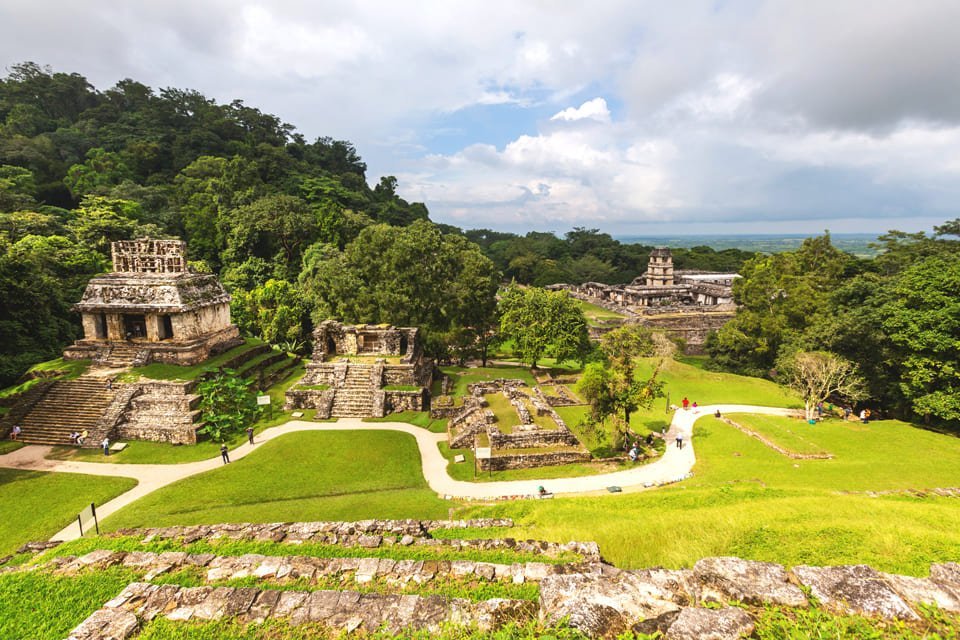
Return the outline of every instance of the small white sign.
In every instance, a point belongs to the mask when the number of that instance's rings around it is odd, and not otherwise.
[[[271,397],[268,395],[257,396],[257,404],[262,406],[271,404]]]
[[[492,457],[492,449],[489,447],[479,447],[475,449],[476,453],[476,459],[488,459]]]
[[[461,454],[457,454],[459,455],[455,455],[454,460],[455,463],[461,463],[465,461],[465,456]]]

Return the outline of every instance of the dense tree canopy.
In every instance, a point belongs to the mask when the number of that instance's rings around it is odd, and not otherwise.
[[[13,381],[29,364],[56,356],[64,346],[79,335],[79,318],[70,311],[88,278],[107,269],[110,241],[145,236],[185,238],[193,266],[220,274],[237,299],[235,308],[246,331],[276,342],[301,343],[310,323],[293,326],[304,314],[305,301],[295,309],[281,300],[300,275],[305,250],[314,243],[328,243],[341,249],[372,223],[403,225],[428,218],[425,206],[398,197],[396,177],[386,176],[372,189],[366,181],[366,166],[351,143],[324,137],[309,143],[289,125],[238,100],[221,105],[196,92],[170,88],[156,90],[129,79],[100,92],[78,74],[59,73],[32,63],[14,65],[8,76],[0,80],[0,285],[3,295],[0,312],[0,386]],[[481,309],[492,309],[492,298]]]
[[[485,331],[494,312],[496,288],[500,279],[492,264],[476,247],[461,236],[443,234],[437,225],[419,219],[409,226],[397,229],[384,224],[369,226],[342,250],[328,243],[316,243],[306,251],[300,284],[312,306],[315,320],[334,317],[347,322],[388,323],[405,326],[420,326],[428,332],[432,352],[442,351],[436,341],[446,332],[460,330],[473,331],[475,336]]]
[[[512,341],[513,352],[523,363],[529,363],[534,369],[544,356],[552,357],[559,363],[570,360],[584,360],[591,348],[587,333],[587,324],[580,304],[564,291],[549,291],[535,287],[520,287],[512,284],[503,294],[499,303],[500,315],[500,327],[503,337]]]
[[[892,231],[879,238],[882,254],[870,261],[842,254],[830,245],[829,236],[807,240],[799,251],[762,257],[746,262],[733,291],[741,306],[735,319],[708,338],[711,366],[756,375],[775,373],[787,363],[789,355],[796,352],[828,352],[855,365],[865,383],[864,404],[905,418],[917,417],[954,426],[960,425],[960,309],[956,292],[960,290],[960,241],[954,239],[960,229],[957,219],[935,228],[934,235]]]

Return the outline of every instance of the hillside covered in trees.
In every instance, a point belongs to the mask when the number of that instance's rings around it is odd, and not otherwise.
[[[233,316],[244,332],[302,352],[313,320],[335,314],[347,321],[411,323],[427,328],[431,351],[441,354],[449,344],[465,345],[495,324],[494,293],[502,278],[536,286],[564,281],[627,282],[644,270],[650,247],[622,244],[597,230],[575,229],[561,239],[549,233],[507,234],[487,230],[471,231],[430,223],[426,206],[399,198],[396,178],[385,175],[371,188],[364,163],[351,143],[324,137],[308,142],[294,127],[239,100],[220,105],[195,91],[167,88],[156,90],[128,78],[101,92],[79,74],[57,72],[30,62],[14,66],[0,84],[0,385],[11,383],[32,364],[54,357],[79,334],[79,320],[70,310],[90,277],[108,269],[110,241],[145,236],[180,237],[188,242],[193,269],[218,273],[234,297]],[[677,266],[734,271],[751,254],[700,247],[676,254]],[[420,258],[426,250],[435,258],[429,265]]]
[[[911,418],[957,427],[960,423],[960,242],[960,219],[936,227],[933,235],[892,231],[880,238],[881,252],[876,259],[860,259],[834,248],[828,235],[806,240],[800,250],[755,258],[745,263],[732,291],[739,308],[736,317],[708,339],[707,348],[713,368],[760,376],[774,376],[796,352],[828,352],[851,362],[865,383],[865,405],[888,415]]]

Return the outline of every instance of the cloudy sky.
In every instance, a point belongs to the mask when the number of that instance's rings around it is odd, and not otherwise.
[[[0,66],[32,61],[84,75],[101,90],[128,76],[155,87],[192,88],[223,102],[239,98],[292,124],[309,138],[327,135],[352,141],[368,165],[368,180],[396,174],[404,198],[427,202],[433,219],[468,228],[565,231],[574,226],[598,227],[614,234],[881,232],[888,229],[919,230],[960,216],[960,7],[957,0],[625,1],[504,0],[326,1],[165,0],[154,2],[4,0],[0,7]]]

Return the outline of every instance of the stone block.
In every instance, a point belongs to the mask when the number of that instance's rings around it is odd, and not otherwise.
[[[666,634],[667,640],[737,640],[752,634],[755,626],[750,616],[741,609],[730,607],[717,610],[690,607],[682,610],[677,618],[670,626]]]
[[[595,574],[572,574],[547,576],[540,582],[540,619],[548,623],[553,623],[568,617],[569,624],[589,636],[611,638],[633,629],[646,633],[664,630],[676,617],[681,607],[673,601],[673,594],[664,590],[657,584],[645,581],[634,574],[623,572],[614,576],[606,577]]]
[[[944,611],[952,613],[960,613],[960,595],[949,587],[938,583],[931,579],[913,577],[882,573],[882,577],[893,589],[899,595],[908,603],[914,605],[934,605]]]
[[[808,603],[804,593],[795,585],[790,583],[784,567],[778,564],[745,560],[732,557],[715,557],[701,559],[694,565],[693,572],[700,584],[700,600],[707,602],[721,602],[738,601],[753,605],[773,604],[794,607],[806,607]]]
[[[888,619],[916,620],[920,618],[887,583],[880,574],[868,566],[860,565],[825,567],[801,566],[793,567],[793,573],[826,608],[845,614],[876,616]]]

